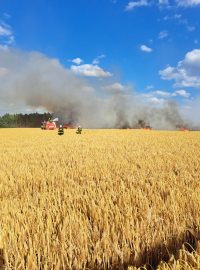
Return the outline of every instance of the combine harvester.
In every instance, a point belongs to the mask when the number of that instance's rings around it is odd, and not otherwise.
[[[58,118],[54,118],[56,119],[51,120],[53,119],[49,119],[48,121],[43,121],[41,125],[41,129],[44,130],[55,130],[57,127],[56,123],[58,120]]]

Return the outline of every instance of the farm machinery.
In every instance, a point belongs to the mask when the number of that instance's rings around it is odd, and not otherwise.
[[[53,119],[48,119],[48,121],[43,121],[41,125],[41,129],[44,130],[55,130],[57,127],[56,123],[58,120],[58,118],[54,118],[56,119],[51,120]]]

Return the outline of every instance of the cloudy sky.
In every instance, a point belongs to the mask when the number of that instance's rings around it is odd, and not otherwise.
[[[76,76],[87,79],[106,82],[113,87],[117,86],[117,90],[122,89],[124,85],[132,85],[133,89],[145,99],[153,104],[160,104],[167,99],[173,99],[187,108],[191,107],[194,102],[199,99],[200,85],[200,0],[141,0],[137,1],[115,0],[42,0],[1,0],[0,9],[0,50],[16,49],[25,52],[37,52],[51,59],[57,59],[61,65]],[[0,80],[6,76],[8,69],[2,64],[0,58]],[[1,113],[7,110],[4,103],[4,109],[1,109]]]

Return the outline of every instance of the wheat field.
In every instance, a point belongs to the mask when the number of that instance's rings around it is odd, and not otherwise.
[[[81,135],[75,134],[75,130],[66,130],[64,136],[58,136],[56,131],[43,131],[39,129],[0,129],[0,240],[0,269],[58,269],[146,269],[157,269],[161,270],[176,269],[200,269],[200,260],[198,239],[200,224],[200,132],[128,130],[84,130]],[[189,251],[182,245],[185,241],[191,247]],[[188,227],[193,233],[187,233]]]

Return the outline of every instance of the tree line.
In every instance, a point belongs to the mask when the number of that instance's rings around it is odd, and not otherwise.
[[[42,113],[44,114],[39,113],[21,114],[11,114],[7,113],[2,116],[0,116],[0,128],[6,128],[25,127],[40,127],[42,122],[49,119],[50,118],[52,118],[52,114],[50,113]]]

